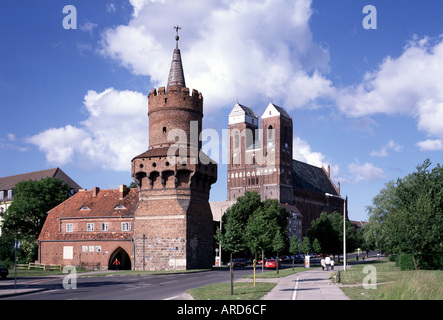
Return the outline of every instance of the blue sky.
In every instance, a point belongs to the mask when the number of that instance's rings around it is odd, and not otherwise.
[[[428,157],[434,164],[442,163],[443,147],[443,1],[321,0],[239,0],[221,1],[135,0],[127,1],[105,0],[83,1],[44,0],[34,1],[17,0],[0,2],[0,106],[2,114],[0,128],[0,177],[55,167],[59,167],[84,188],[115,188],[120,184],[131,182],[130,159],[148,149],[147,93],[153,88],[165,85],[175,43],[173,25],[181,25],[180,43],[187,86],[201,91],[204,96],[204,127],[220,131],[227,128],[227,116],[237,101],[252,108],[260,116],[270,101],[285,108],[294,120],[294,158],[319,166],[330,165],[334,182],[340,181],[342,196],[349,196],[349,216],[355,220],[367,220],[365,208],[386,182],[407,175]],[[211,201],[226,200],[226,165],[220,163],[218,181],[211,190]],[[362,12],[366,4],[376,7],[377,29],[364,29],[362,22],[367,15]],[[62,11],[67,4],[76,7],[77,29],[65,29],[62,21],[69,15]]]

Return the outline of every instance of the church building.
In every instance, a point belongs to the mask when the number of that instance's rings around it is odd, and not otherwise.
[[[234,201],[246,191],[255,191],[260,195],[262,200],[269,199],[278,199],[281,205],[294,214],[299,214],[302,219],[302,235],[305,236],[313,220],[319,217],[322,212],[331,213],[335,211],[343,213],[344,203],[348,201],[340,196],[340,182],[336,186],[332,181],[330,175],[330,169],[321,168],[293,159],[293,122],[292,118],[285,109],[270,103],[259,120],[257,114],[250,108],[237,103],[229,114],[228,128],[229,132],[228,152],[229,160],[227,174],[227,187],[228,201]]]

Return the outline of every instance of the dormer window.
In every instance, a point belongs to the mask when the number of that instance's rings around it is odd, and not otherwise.
[[[86,206],[83,206],[83,208],[82,206],[80,210],[90,210],[90,208]]]
[[[114,209],[118,210],[119,209],[127,209],[122,205],[117,205]]]

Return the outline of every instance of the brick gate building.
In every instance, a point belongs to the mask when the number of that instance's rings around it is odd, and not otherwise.
[[[147,151],[133,158],[131,162],[132,176],[139,188],[131,189],[121,186],[119,190],[100,190],[96,188],[90,191],[83,190],[50,211],[39,239],[39,262],[47,264],[98,266],[101,268],[113,268],[112,262],[118,257],[123,269],[150,270],[180,270],[198,268],[210,268],[213,263],[213,220],[209,202],[209,193],[211,186],[217,179],[217,164],[201,151],[201,143],[198,138],[202,129],[203,107],[203,94],[186,87],[180,51],[178,45],[174,50],[167,86],[152,90],[148,96],[149,138],[149,147]],[[197,137],[196,141],[191,141],[191,137]]]
[[[177,46],[174,50],[167,86],[152,90],[148,96],[149,138],[149,149],[132,160],[132,176],[139,188],[139,203],[134,215],[134,225],[133,236],[135,248],[134,259],[135,270],[159,270],[207,268],[213,264],[213,221],[209,203],[209,193],[211,186],[217,179],[217,164],[207,157],[201,150],[201,143],[198,138],[202,129],[203,107],[203,95],[196,90],[189,90],[186,86],[177,36]],[[191,137],[197,137],[194,142]]]

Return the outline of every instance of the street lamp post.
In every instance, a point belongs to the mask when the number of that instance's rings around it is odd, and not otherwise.
[[[343,207],[343,261],[344,265],[343,270],[346,271],[347,269],[346,264],[347,264],[346,245],[346,199],[343,199],[344,206]],[[325,193],[325,196],[330,197],[328,196],[335,197],[342,199],[341,197],[334,195],[333,195],[329,193]]]
[[[344,263],[343,270],[346,271],[347,269],[346,265],[347,263],[346,245],[346,200],[344,200],[344,204],[343,221],[343,253],[344,251],[343,259]]]

